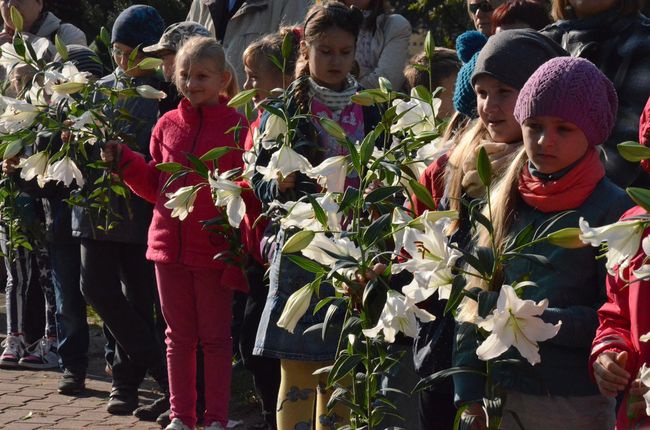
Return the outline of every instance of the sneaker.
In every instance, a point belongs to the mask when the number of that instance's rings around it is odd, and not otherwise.
[[[8,335],[7,337],[0,346],[4,346],[4,350],[0,358],[0,368],[15,368],[19,367],[19,362],[25,351],[25,347],[21,336]]]
[[[170,408],[169,398],[166,396],[162,396],[150,404],[142,406],[138,408],[133,411],[133,415],[139,419],[143,421],[147,421],[151,422],[156,421],[159,416]]]
[[[171,423],[171,417],[170,419],[171,412],[170,408],[168,410],[160,414],[156,419],[156,423],[159,424],[161,428],[165,428],[166,427]]]
[[[132,414],[134,410],[138,407],[138,395],[137,390],[128,390],[113,388],[110,394],[108,403],[106,407],[107,412],[114,415],[123,415]]]
[[[80,393],[85,390],[85,371],[77,371],[66,368],[64,371],[63,375],[58,384],[58,393],[64,395],[75,395]]]
[[[205,427],[205,430],[225,430],[221,423],[214,421],[216,422],[213,422],[209,425]]]
[[[23,356],[19,361],[19,366],[32,369],[49,369],[58,367],[59,357],[57,348],[58,346],[56,339],[44,337],[38,341],[35,345],[28,349],[28,353]]]
[[[170,424],[165,427],[165,430],[192,430],[189,426],[185,425],[179,418],[174,418],[171,422]]]

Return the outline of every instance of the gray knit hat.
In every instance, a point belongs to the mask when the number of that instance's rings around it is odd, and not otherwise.
[[[203,36],[212,37],[212,35],[208,29],[198,23],[189,21],[182,21],[184,22],[175,23],[166,28],[160,39],[156,44],[144,47],[142,51],[153,55],[160,54],[167,51],[177,52],[185,41],[194,36]]]
[[[513,88],[520,90],[528,79],[539,66],[552,58],[570,55],[551,39],[531,29],[514,29],[500,32],[490,37],[478,56],[471,82],[475,84],[478,77],[482,75],[488,75]]]
[[[163,33],[165,26],[162,18],[156,9],[150,6],[140,4],[131,6],[120,13],[116,19],[112,29],[111,44],[118,42],[130,47],[134,48],[139,45],[150,45],[156,43]]]

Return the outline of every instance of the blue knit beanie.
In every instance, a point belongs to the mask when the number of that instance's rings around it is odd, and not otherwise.
[[[112,31],[111,43],[118,42],[130,47],[134,48],[139,45],[147,46],[156,44],[163,33],[165,26],[163,19],[155,8],[145,5],[133,5],[121,12],[117,18],[113,26]]]
[[[459,59],[464,63],[457,76],[453,100],[454,108],[458,111],[471,118],[479,117],[476,108],[476,95],[470,81],[475,67],[478,54],[482,48],[487,42],[487,37],[478,31],[468,31],[458,36],[456,40],[456,48]]]

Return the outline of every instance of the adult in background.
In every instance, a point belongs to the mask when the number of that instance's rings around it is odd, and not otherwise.
[[[573,56],[580,57],[590,60],[613,82],[619,99],[616,123],[610,136],[602,146],[601,156],[604,160],[607,176],[617,184],[624,187],[633,184],[647,187],[648,175],[641,170],[638,164],[625,161],[618,153],[616,145],[626,140],[636,140],[640,115],[650,94],[650,19],[639,13],[641,3],[637,0],[608,0],[596,1],[574,0],[554,0],[552,14],[558,21],[544,29],[543,33],[562,45]]]
[[[408,59],[408,47],[412,31],[410,23],[401,15],[387,13],[386,1],[382,0],[338,0],[346,5],[359,7],[364,12],[364,22],[358,36],[355,58],[359,67],[358,82],[366,88],[379,88],[379,76],[389,79],[394,89],[399,90],[404,83],[403,69]]]
[[[545,6],[534,0],[510,0],[495,9],[492,15],[492,24],[495,33],[503,30],[525,28],[531,28],[538,31],[550,24],[552,22]]]
[[[53,43],[56,34],[64,44],[68,45],[72,44],[87,45],[85,34],[80,29],[69,23],[64,23],[52,13],[44,10],[44,0],[24,0],[18,1],[0,0],[0,10],[4,24],[0,37],[0,45],[11,41],[15,31],[15,27],[10,15],[10,6],[14,5],[23,17],[23,32],[30,33],[36,36],[47,38]]]
[[[467,0],[467,7],[468,13],[474,25],[476,30],[482,33],[487,37],[491,36],[494,33],[495,29],[492,24],[492,16],[494,9],[501,5],[504,1],[502,0]]]
[[[312,4],[312,0],[193,0],[190,10],[187,17],[187,21],[194,21],[206,27],[222,43],[226,53],[227,59],[233,67],[240,85],[247,81],[242,60],[242,55],[245,49],[254,41],[267,34],[275,32],[282,25],[290,25],[302,22],[308,9]]]

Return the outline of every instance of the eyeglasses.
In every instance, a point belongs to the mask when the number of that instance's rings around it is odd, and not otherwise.
[[[130,55],[132,51],[126,51],[116,47],[112,47],[111,50],[111,54],[114,56],[123,58]]]
[[[483,12],[490,12],[494,10],[493,6],[487,1],[483,1],[485,2],[475,3],[470,3],[468,6],[469,11],[474,15],[478,13],[479,10]]]

